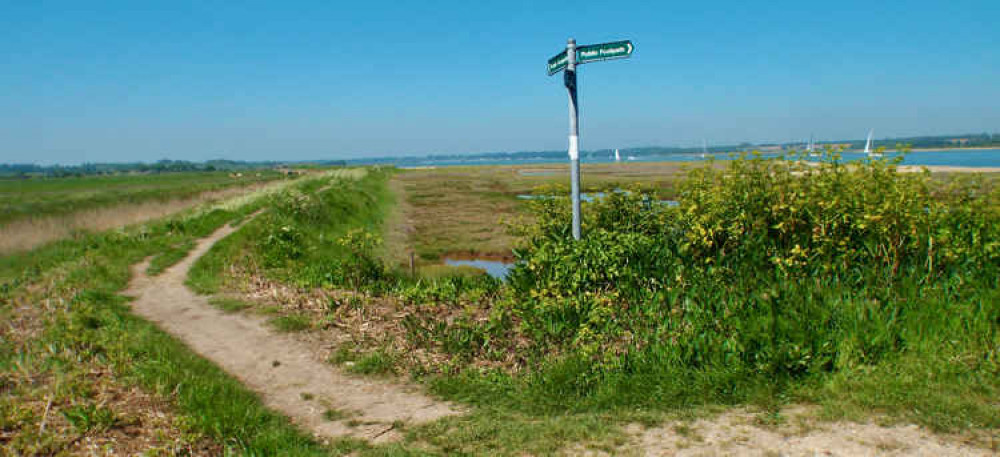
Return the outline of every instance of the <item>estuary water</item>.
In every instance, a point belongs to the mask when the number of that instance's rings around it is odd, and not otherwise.
[[[902,164],[913,165],[971,167],[1000,167],[1000,149],[953,149],[951,150],[932,150],[911,152],[905,155]],[[510,160],[476,157],[467,159],[455,158],[445,159],[423,158],[402,158],[395,164],[401,168],[416,167],[443,166],[504,165],[545,164],[556,164],[569,162],[567,158],[542,157]],[[626,156],[622,158],[622,163],[633,162],[693,162],[707,160],[699,153],[671,153],[673,154],[645,155],[633,157]],[[610,154],[583,153],[580,160],[584,163],[611,163],[615,162]],[[867,156],[861,152],[846,152],[841,154],[844,161],[864,160]],[[716,160],[729,160],[731,156],[727,153],[709,154]],[[781,153],[762,153],[761,157],[779,157]],[[894,152],[886,152],[885,157],[896,157],[900,153]]]

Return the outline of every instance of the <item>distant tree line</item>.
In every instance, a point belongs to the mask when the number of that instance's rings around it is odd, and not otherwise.
[[[139,162],[125,163],[86,163],[78,165],[54,165],[46,166],[34,164],[0,164],[0,177],[10,178],[45,177],[62,177],[108,175],[135,173],[157,174],[162,173],[230,171],[241,171],[289,167],[318,166],[346,166],[346,161],[281,162],[269,161],[253,162],[218,159],[201,162],[163,159],[152,163]]]
[[[324,167],[371,164],[406,165],[417,165],[424,161],[438,162],[451,160],[464,162],[510,160],[552,160],[565,158],[566,150],[541,151],[492,152],[472,154],[435,154],[419,157],[385,157],[344,160],[332,160],[289,162],[263,161],[253,162],[218,159],[201,162],[180,161],[164,159],[153,163],[136,162],[130,163],[89,163],[73,166],[58,165],[46,166],[31,164],[0,164],[0,177],[23,177],[38,176],[55,177],[134,173],[150,173],[234,171],[288,167]],[[971,134],[905,137],[873,140],[874,146],[892,148],[898,145],[907,145],[915,149],[928,148],[965,148],[1000,147],[1000,133]],[[668,147],[656,146],[620,149],[620,155],[637,157],[708,152],[713,153],[726,153],[768,148],[778,148],[786,150],[805,148],[804,143],[776,143],[754,144],[745,142],[731,145],[716,145],[708,147]],[[827,145],[849,145],[849,149],[864,149],[865,139],[823,141],[816,143],[820,147]],[[605,157],[613,153],[612,149],[583,151],[583,157]]]
[[[914,148],[934,148],[987,147],[1000,146],[1000,134],[981,133],[981,134],[915,137],[905,139],[905,143],[910,145]]]

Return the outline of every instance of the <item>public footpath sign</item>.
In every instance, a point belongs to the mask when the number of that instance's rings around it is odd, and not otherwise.
[[[569,94],[569,120],[570,120],[568,153],[571,163],[572,223],[572,232],[574,239],[579,240],[581,236],[580,229],[580,173],[576,66],[579,64],[630,57],[634,50],[633,44],[629,40],[590,45],[577,46],[575,40],[571,38],[568,42],[566,49],[547,61],[547,71],[550,76],[565,70],[564,79],[564,84]]]
[[[565,50],[553,57],[548,60],[548,73],[550,76],[563,70],[567,67],[568,61],[568,56]]]
[[[594,45],[590,45],[577,47],[577,64],[630,57],[635,48],[630,41],[619,41]]]
[[[580,46],[576,47],[576,63],[579,64],[607,60],[626,58],[630,57],[634,50],[634,45],[628,40],[591,45]],[[563,51],[548,60],[547,66],[548,74],[552,75],[565,69],[568,64],[568,55],[566,51]]]

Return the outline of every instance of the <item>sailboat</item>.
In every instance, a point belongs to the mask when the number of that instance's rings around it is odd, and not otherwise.
[[[704,159],[708,158],[709,156],[707,149],[707,140],[703,139],[703,143],[702,152],[700,155],[701,158]]]
[[[807,148],[808,155],[811,157],[815,157],[819,156],[819,154],[816,150],[813,136],[811,134],[810,139]]]
[[[619,151],[616,147],[614,154],[614,157],[616,162],[620,162],[621,160],[620,153],[619,155]]]
[[[867,139],[865,146],[864,153],[870,157],[875,157],[882,155],[876,151],[872,149],[873,139],[873,129],[871,129],[868,134]]]

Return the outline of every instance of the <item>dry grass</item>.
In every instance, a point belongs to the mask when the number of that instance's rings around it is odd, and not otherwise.
[[[459,318],[486,319],[488,307],[469,301],[451,304],[430,302],[409,302],[396,296],[382,295],[378,296],[342,289],[296,287],[266,278],[261,272],[232,267],[227,273],[225,292],[212,298],[217,303],[240,303],[241,311],[258,313],[276,318],[293,317],[310,323],[310,331],[295,333],[293,337],[311,346],[315,357],[325,360],[343,359],[346,353],[351,353],[348,358],[352,360],[363,355],[381,352],[395,356],[393,368],[403,378],[416,368],[423,373],[444,371],[452,359],[462,355],[450,353],[444,348],[417,344],[408,335],[404,321],[409,316],[418,316],[421,322],[451,322]],[[510,351],[509,356],[501,360],[477,358],[470,362],[477,367],[518,371],[523,361]]]
[[[200,205],[254,192],[267,185],[252,186],[205,192],[194,197],[165,201],[154,201],[88,209],[66,214],[16,220],[0,228],[0,255],[29,250],[46,243],[71,237],[79,231],[97,232],[156,219]]]
[[[331,177],[358,177],[365,173],[365,169],[338,169],[319,173],[313,173],[297,180],[283,180],[247,186],[204,192],[193,197],[162,201],[150,201],[87,209],[65,214],[19,219],[0,227],[0,256],[30,250],[45,243],[68,238],[79,232],[98,232],[153,220],[200,206],[210,210],[215,208],[230,209],[241,206],[266,194],[277,192],[304,179],[315,179]]]

